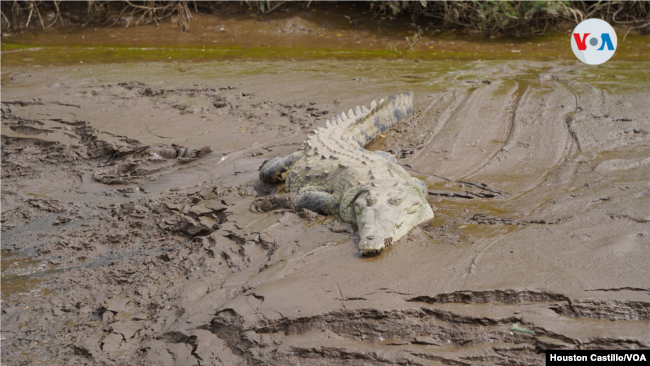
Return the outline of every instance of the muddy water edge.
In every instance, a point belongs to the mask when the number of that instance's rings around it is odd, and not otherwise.
[[[256,35],[234,41],[239,18],[198,19],[194,32],[171,37],[150,27],[110,30],[54,30],[20,38],[2,37],[2,359],[5,364],[148,364],[152,365],[339,364],[543,364],[543,349],[650,349],[650,182],[650,68],[648,38],[631,35],[612,61],[594,68],[573,61],[565,32],[537,38],[485,40],[433,30],[409,52],[402,36],[330,24],[301,13],[280,14],[255,24]],[[407,89],[415,91],[415,113],[368,147],[389,152],[427,184],[436,217],[432,225],[415,230],[377,258],[358,255],[356,228],[333,218],[289,209],[280,187],[260,184],[257,169],[266,159],[295,151],[312,131],[336,114]],[[226,45],[203,47],[207,40],[218,40]]]

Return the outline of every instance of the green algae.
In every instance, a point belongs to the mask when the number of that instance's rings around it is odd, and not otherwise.
[[[574,60],[567,42],[553,42],[559,45],[538,51],[533,48],[525,52],[507,52],[519,46],[504,42],[477,46],[475,39],[465,40],[463,47],[446,44],[442,46],[449,49],[419,50],[397,53],[387,49],[365,48],[336,48],[264,46],[245,47],[237,45],[219,46],[198,46],[178,47],[162,45],[117,45],[113,46],[76,44],[56,45],[58,44],[21,43],[17,40],[1,42],[3,67],[35,65],[65,65],[81,63],[107,63],[169,61],[199,62],[218,60],[313,60],[322,59],[361,60],[378,59],[395,60],[399,59],[414,60],[456,61],[460,62],[497,60],[501,61],[516,60],[535,60],[539,61]],[[647,45],[647,39],[642,37],[630,37],[613,58],[612,61],[650,61],[650,49]],[[599,69],[606,72],[606,66]],[[552,39],[556,37],[545,37]]]
[[[460,52],[436,53],[421,51],[399,54],[384,50],[359,50],[288,48],[274,47],[255,47],[245,48],[237,46],[203,48],[141,47],[70,47],[40,46],[13,44],[2,45],[3,67],[24,66],[29,64],[52,65],[66,65],[80,63],[114,63],[131,62],[170,61],[199,62],[217,60],[239,60],[243,59],[274,60],[280,59],[309,60],[334,58],[343,60],[356,59],[360,60],[381,58],[386,59],[439,60],[454,61],[473,61],[477,58],[486,59],[494,55],[485,54],[479,55]],[[504,55],[503,59],[517,59],[510,55]]]

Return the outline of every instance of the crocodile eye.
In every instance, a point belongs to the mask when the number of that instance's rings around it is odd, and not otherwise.
[[[400,205],[403,199],[398,197],[391,197],[388,202],[392,205],[396,206]]]
[[[407,210],[407,214],[412,214],[417,212],[421,204],[420,202],[416,201],[412,203],[411,207]]]

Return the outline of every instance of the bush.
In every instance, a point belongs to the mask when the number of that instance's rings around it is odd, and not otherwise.
[[[357,3],[367,5],[375,14],[396,15],[409,15],[412,19],[423,18],[429,20],[432,25],[450,28],[463,28],[475,33],[487,34],[524,32],[528,33],[543,32],[548,26],[568,20],[576,24],[588,18],[600,18],[615,26],[626,26],[629,30],[636,29],[650,32],[650,2],[642,1],[602,1],[596,2],[574,1],[471,1],[467,2],[453,1],[383,1],[371,0]],[[26,28],[30,25],[45,28],[58,24],[115,24],[120,21],[127,22],[127,27],[131,24],[143,24],[158,23],[176,15],[180,30],[186,30],[192,17],[190,10],[210,12],[204,3],[186,0],[176,1],[120,1],[116,2],[95,0],[72,2],[29,0],[23,1],[16,0],[1,2],[2,18],[2,29],[17,29]],[[268,14],[285,5],[288,1],[247,0],[239,2],[242,6],[252,8],[261,13]],[[320,7],[335,6],[334,2],[320,2]],[[309,7],[311,0],[300,3],[305,7]]]
[[[487,34],[503,33],[528,30],[532,29],[542,32],[550,25],[567,20],[577,23],[590,18],[600,18],[614,25],[624,25],[634,28],[642,28],[650,26],[650,2],[636,1],[627,2],[617,1],[586,2],[582,1],[472,1],[468,2],[446,1],[427,2],[421,1],[399,1],[381,2],[371,1],[371,8],[380,13],[390,13],[394,15],[407,12],[414,19],[421,17],[430,18],[433,24],[453,28],[461,27],[473,32]]]

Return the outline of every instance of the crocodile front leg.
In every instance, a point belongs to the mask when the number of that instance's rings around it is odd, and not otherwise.
[[[326,215],[334,215],[338,214],[339,208],[339,204],[333,195],[325,192],[317,191],[307,191],[299,194],[293,201],[293,205],[296,210],[299,210],[305,208],[318,213]]]
[[[293,164],[303,157],[303,151],[297,151],[285,157],[277,156],[266,162],[262,167],[259,174],[259,177],[262,182],[269,183],[277,183],[285,180],[288,172]]]

